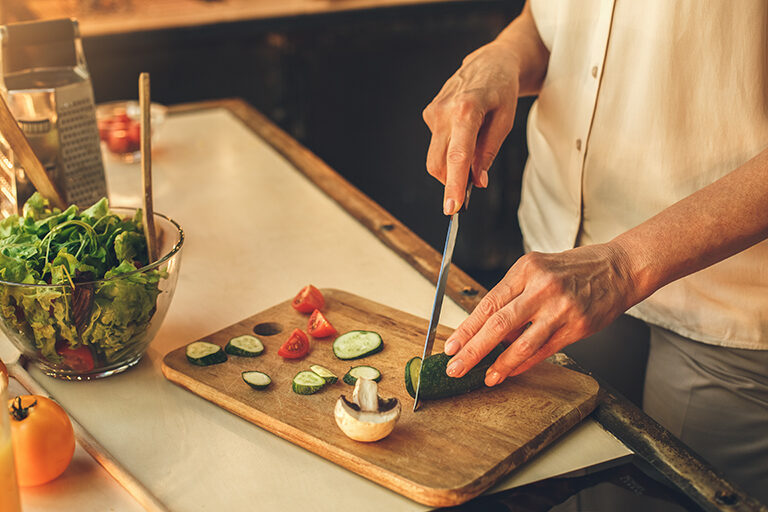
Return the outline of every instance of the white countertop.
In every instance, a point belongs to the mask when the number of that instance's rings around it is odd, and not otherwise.
[[[426,508],[279,438],[164,380],[159,364],[166,353],[293,296],[304,284],[343,289],[422,317],[429,315],[435,286],[371,234],[224,108],[171,115],[159,134],[153,161],[155,209],[176,219],[185,230],[186,240],[177,290],[166,319],[140,365],[122,374],[94,382],[64,382],[45,377],[33,367],[31,373],[97,440],[172,511],[250,510],[258,503],[258,510],[339,510],[364,506],[366,510],[422,510]],[[63,478],[43,487],[23,490],[24,510],[100,510],[135,511],[139,506],[85,454],[80,453]],[[630,451],[590,418],[511,475],[493,491],[521,485],[626,456]],[[139,206],[140,168],[107,160],[108,183],[112,205]],[[440,321],[454,327],[468,315],[447,297]]]

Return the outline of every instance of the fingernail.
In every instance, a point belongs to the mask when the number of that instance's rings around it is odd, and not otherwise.
[[[486,375],[485,382],[487,386],[494,386],[501,381],[501,374],[493,370],[489,370]]]
[[[455,340],[448,340],[445,345],[444,348],[444,352],[448,355],[452,355],[456,353],[460,347],[459,341]]]
[[[464,362],[460,359],[456,359],[447,366],[446,373],[448,376],[455,377],[459,376],[464,370]]]
[[[487,187],[488,183],[488,172],[483,170],[480,174],[479,178],[480,186],[483,188]]]
[[[444,207],[444,214],[447,215],[452,215],[455,207],[455,202],[454,200],[449,198],[445,200]]]

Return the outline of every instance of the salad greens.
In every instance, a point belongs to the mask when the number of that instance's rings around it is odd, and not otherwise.
[[[160,279],[167,277],[167,272],[160,270],[134,272],[147,264],[147,250],[143,230],[141,209],[131,218],[125,219],[110,211],[106,197],[81,212],[74,204],[63,211],[51,207],[48,201],[36,192],[23,206],[23,216],[13,215],[0,221],[0,280],[16,283],[56,286],[36,287],[17,286],[0,283],[0,313],[10,336],[34,341],[34,347],[27,347],[54,363],[61,362],[61,348],[89,347],[98,367],[115,362],[138,347],[146,330],[155,311]]]

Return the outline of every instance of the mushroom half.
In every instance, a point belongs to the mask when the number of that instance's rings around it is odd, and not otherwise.
[[[336,423],[345,434],[353,440],[365,442],[373,442],[382,439],[391,433],[401,412],[401,406],[397,398],[383,399],[378,396],[378,386],[375,381],[359,377],[356,382],[351,402],[343,394],[337,401],[334,412]]]

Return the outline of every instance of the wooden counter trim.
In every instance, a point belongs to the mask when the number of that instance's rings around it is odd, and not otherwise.
[[[603,427],[672,482],[704,510],[710,512],[768,512],[768,508],[725,479],[719,472],[646,414],[608,386],[598,376],[592,375],[600,384],[599,406],[592,415]],[[356,188],[324,162],[244,101],[237,99],[225,99],[173,106],[169,113],[181,113],[213,108],[226,108],[282,155],[310,180],[382,241],[432,282],[436,282],[441,260],[440,254],[383,208]],[[456,266],[452,264],[445,292],[466,311],[471,312],[487,291],[472,278]],[[559,353],[553,357],[555,363],[591,375],[566,355]],[[498,494],[501,504],[505,493]]]
[[[345,179],[318,157],[245,102],[238,99],[227,99],[170,107],[171,114],[210,108],[226,108],[259,136],[266,141],[312,182],[382,241],[432,282],[436,284],[442,256],[391,214]],[[457,266],[451,265],[447,280],[446,294],[466,311],[471,312],[485,293],[485,289]]]

